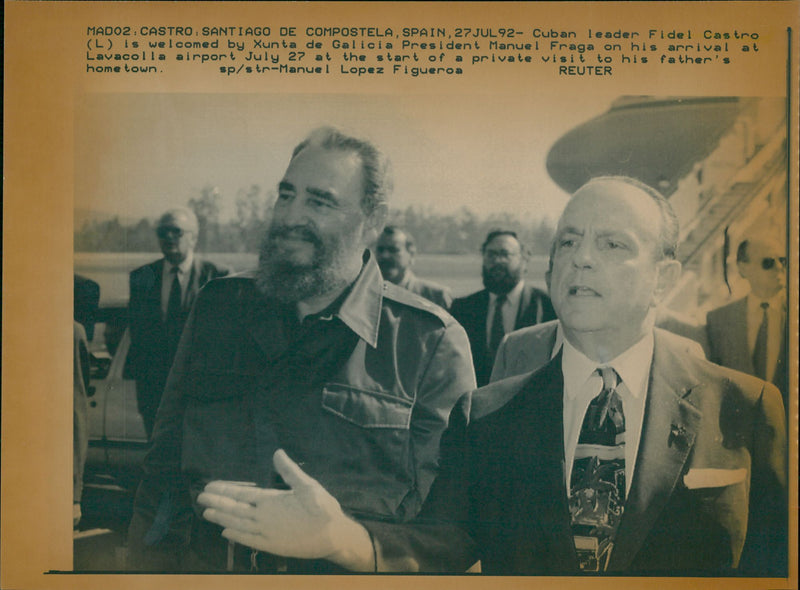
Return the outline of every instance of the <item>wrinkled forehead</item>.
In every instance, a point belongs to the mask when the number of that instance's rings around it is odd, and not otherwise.
[[[597,232],[609,233],[629,231],[635,233],[640,239],[656,241],[660,235],[662,222],[660,208],[651,196],[638,187],[619,180],[602,180],[588,182],[574,194],[567,204],[558,223],[558,231],[574,230],[581,233],[591,230]]]

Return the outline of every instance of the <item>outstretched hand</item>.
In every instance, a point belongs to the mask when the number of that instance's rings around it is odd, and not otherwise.
[[[291,489],[285,490],[259,488],[230,482],[211,481],[197,499],[206,509],[203,514],[205,519],[224,527],[222,535],[229,540],[263,551],[281,556],[308,559],[326,559],[353,571],[373,571],[374,565],[372,543],[366,529],[346,515],[335,498],[318,482],[303,471],[283,450],[278,449],[273,456],[274,468]]]

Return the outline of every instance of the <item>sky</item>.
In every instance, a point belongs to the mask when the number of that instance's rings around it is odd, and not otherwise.
[[[614,97],[486,94],[480,95],[194,94],[118,94],[108,93],[83,95],[75,111],[75,203],[76,217],[88,209],[118,215],[125,219],[154,218],[171,206],[184,205],[205,186],[215,186],[222,197],[222,219],[233,216],[237,192],[257,183],[267,190],[276,186],[286,167],[292,148],[318,125],[334,125],[374,141],[391,158],[396,179],[392,207],[421,206],[445,214],[466,206],[479,215],[510,210],[524,217],[557,219],[568,195],[550,180],[545,165],[548,149],[567,131],[608,110]]]

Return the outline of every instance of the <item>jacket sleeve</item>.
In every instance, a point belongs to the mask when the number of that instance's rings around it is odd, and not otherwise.
[[[475,386],[469,344],[464,330],[458,324],[450,323],[445,330],[423,375],[411,424],[414,459],[418,491],[425,502],[419,514],[407,523],[361,522],[370,533],[375,550],[376,571],[464,572],[473,562],[474,544],[465,528],[467,504],[464,482],[466,466],[464,455],[470,395]],[[436,434],[442,431],[442,423],[447,427],[441,437]]]
[[[135,497],[132,518],[128,534],[128,569],[161,572],[179,571],[182,558],[188,545],[193,515],[188,488],[181,472],[182,426],[185,405],[182,386],[190,358],[194,338],[195,312],[192,310],[179,345],[157,415],[151,448],[144,459],[143,476]]]
[[[468,496],[468,465],[466,437],[470,402],[470,394],[465,394],[453,410],[448,428],[441,440],[441,465],[440,470],[420,513],[414,520],[406,523],[393,523],[373,521],[361,521],[362,525],[368,530],[373,543],[376,572],[438,572],[463,573],[477,561],[475,544],[468,528],[469,501]]]
[[[788,517],[789,507],[787,489],[787,442],[783,401],[779,391],[771,384],[766,384],[755,406],[756,419],[754,432],[748,530],[739,568],[743,575],[785,577],[788,572]]]

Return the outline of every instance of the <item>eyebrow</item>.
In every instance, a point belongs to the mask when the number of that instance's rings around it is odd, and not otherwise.
[[[583,236],[584,232],[574,227],[569,226],[560,229],[555,235],[560,236],[567,233]]]
[[[332,192],[326,190],[313,187],[309,187],[305,190],[310,194],[331,204],[337,206],[339,205],[339,201],[336,197]]]

